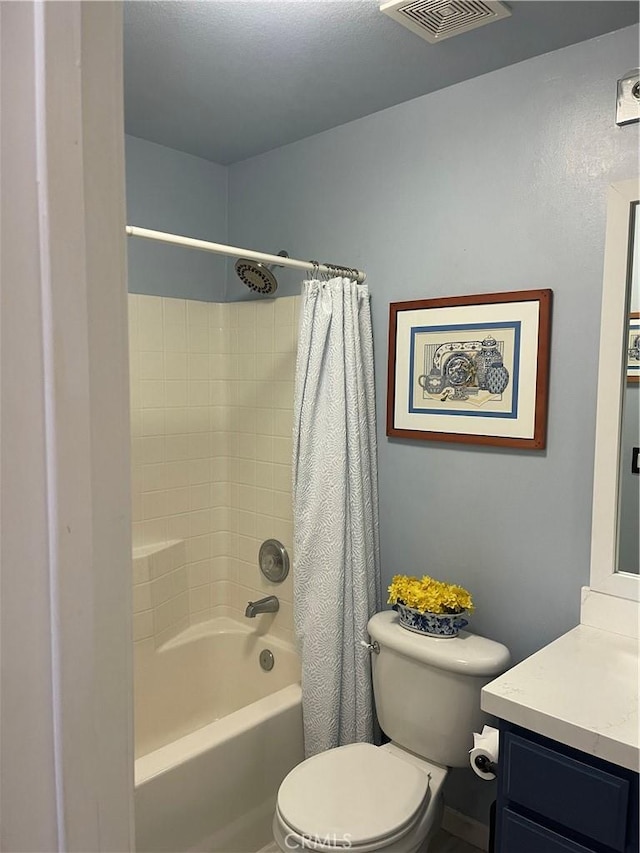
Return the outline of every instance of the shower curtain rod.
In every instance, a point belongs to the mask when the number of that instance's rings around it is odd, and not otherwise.
[[[279,266],[332,274],[346,273],[349,277],[353,277],[359,283],[363,283],[367,275],[362,271],[338,265],[324,264],[318,264],[312,261],[303,261],[277,255],[268,254],[182,236],[128,225],[125,232],[131,236],[149,239],[190,248],[200,249],[211,253],[243,258],[269,264],[275,264]]]

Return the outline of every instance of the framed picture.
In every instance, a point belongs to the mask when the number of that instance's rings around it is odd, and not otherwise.
[[[631,312],[629,315],[628,340],[627,361],[627,382],[636,384],[640,382],[640,312]]]
[[[544,449],[546,433],[552,290],[545,289],[390,303],[387,416],[387,435],[402,438],[506,446],[527,449]]]

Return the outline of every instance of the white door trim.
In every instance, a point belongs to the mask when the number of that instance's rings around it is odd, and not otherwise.
[[[1,361],[1,656],[0,848],[8,850],[133,850],[133,783],[130,502],[127,327],[122,80],[122,27],[120,3],[0,3],[2,232]]]

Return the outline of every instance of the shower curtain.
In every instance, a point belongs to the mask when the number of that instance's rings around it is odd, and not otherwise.
[[[373,740],[374,726],[370,658],[360,641],[368,639],[366,624],[380,604],[378,509],[374,375],[370,303],[368,288],[341,277],[326,281],[305,281],[296,371],[293,437],[294,609],[296,635],[301,649],[305,754],[309,756],[342,744]]]

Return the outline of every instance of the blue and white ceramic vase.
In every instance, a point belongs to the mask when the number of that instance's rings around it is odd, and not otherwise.
[[[467,611],[458,614],[422,612],[398,602],[394,607],[399,615],[399,624],[404,628],[410,631],[428,636],[444,638],[457,636],[460,630],[468,625]]]
[[[502,394],[505,390],[509,382],[509,373],[506,367],[502,364],[494,364],[487,369],[485,380],[487,390],[493,394]]]

